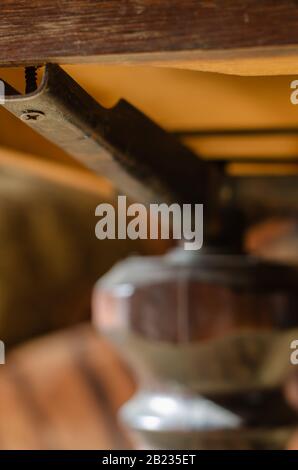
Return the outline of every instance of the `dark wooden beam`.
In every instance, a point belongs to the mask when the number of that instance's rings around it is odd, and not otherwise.
[[[141,57],[149,59],[156,55],[162,60],[172,54],[202,53],[204,54],[220,52],[219,58],[232,51],[248,51],[255,48],[278,50],[293,46],[298,49],[298,10],[296,1],[288,0],[281,2],[273,0],[205,0],[39,0],[1,0],[0,13],[0,66],[41,63],[52,61],[63,63],[73,63],[85,61],[136,60]]]

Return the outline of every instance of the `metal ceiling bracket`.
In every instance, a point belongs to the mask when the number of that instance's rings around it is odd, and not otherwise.
[[[285,214],[298,215],[297,175],[259,176],[244,176],[236,177],[225,174],[226,161],[205,161],[181,143],[178,137],[164,130],[132,105],[121,99],[114,107],[107,109],[97,102],[57,64],[47,64],[41,84],[35,91],[21,95],[7,83],[5,87],[6,94],[3,106],[18,118],[94,172],[109,179],[121,193],[136,201],[146,203],[159,202],[174,203],[204,203],[204,223],[205,239],[221,236],[226,230],[233,243],[239,238],[241,232],[239,214],[245,217],[245,224],[252,223],[260,217],[267,215]],[[232,218],[235,223],[230,227]]]
[[[217,167],[201,160],[172,135],[161,128],[137,109],[124,100],[120,100],[113,108],[107,109],[100,105],[85,91],[58,65],[48,64],[45,68],[43,79],[39,88],[28,94],[20,95],[7,84],[8,94],[5,99],[4,107],[39,133],[95,172],[111,180],[119,190],[133,199],[142,202],[196,202],[209,204],[210,198],[207,194],[213,186],[212,181],[218,174]]]

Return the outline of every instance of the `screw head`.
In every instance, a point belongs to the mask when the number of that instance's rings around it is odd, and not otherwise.
[[[42,111],[34,110],[27,110],[23,112],[20,117],[22,121],[38,121],[42,120],[45,116],[45,115]]]

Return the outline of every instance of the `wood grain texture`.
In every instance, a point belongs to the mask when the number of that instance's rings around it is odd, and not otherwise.
[[[109,59],[124,61],[131,56],[133,61],[149,53],[149,58],[157,53],[165,53],[168,58],[170,53],[189,52],[221,52],[219,58],[223,57],[225,52],[239,50],[236,55],[253,48],[285,48],[298,45],[298,10],[296,1],[290,0],[279,2],[272,0],[248,0],[244,1],[232,0],[102,0],[33,0],[29,2],[25,0],[2,0],[0,12],[0,65],[32,63],[43,63],[47,61],[72,62]],[[183,55],[176,60],[183,60]]]
[[[131,397],[135,387],[131,376],[114,351],[89,325],[82,325],[30,342],[14,350],[8,355],[6,364],[0,374],[0,410],[1,414],[0,431],[0,449],[48,449],[121,449],[130,447],[126,435],[117,419],[117,413],[120,406]]]

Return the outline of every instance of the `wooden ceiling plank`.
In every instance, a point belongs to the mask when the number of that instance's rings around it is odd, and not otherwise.
[[[16,2],[12,0],[2,0],[0,12],[0,66],[31,64],[42,64],[46,62],[74,63],[91,61],[102,62],[167,62],[192,64],[197,62],[196,68],[207,69],[209,59],[213,64],[209,66],[214,69],[214,63],[220,62],[225,58],[229,61],[250,56],[271,55],[275,58],[281,56],[298,54],[298,10],[295,2],[288,0],[282,2],[250,0],[240,2],[236,0],[101,0],[51,0],[20,0]],[[233,63],[229,63],[228,72],[233,72]],[[220,68],[226,69],[221,63]]]

